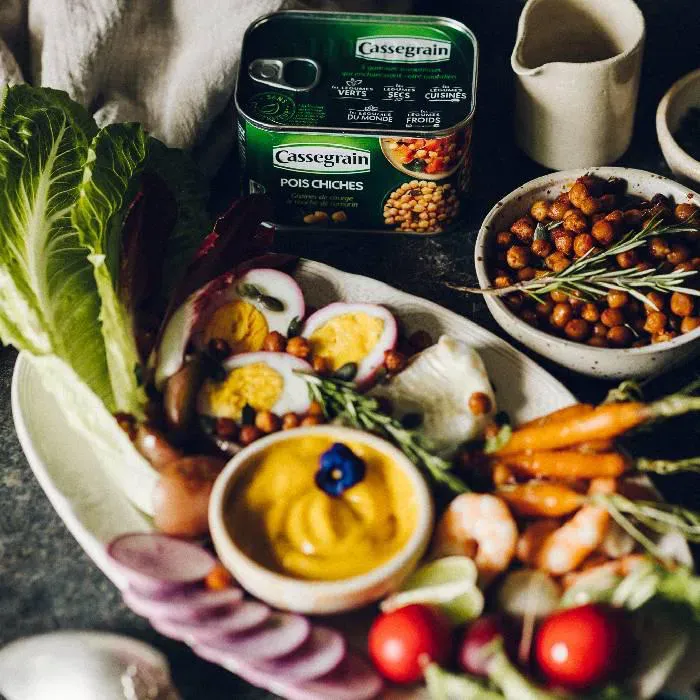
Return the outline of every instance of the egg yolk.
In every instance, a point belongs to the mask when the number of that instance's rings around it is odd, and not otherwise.
[[[254,306],[240,298],[216,308],[205,329],[204,338],[207,343],[212,339],[224,339],[229,345],[233,354],[258,351],[262,349],[265,338],[269,331],[268,325],[264,315]]]
[[[269,410],[275,405],[283,392],[284,382],[282,375],[265,363],[258,362],[232,369],[224,381],[219,383],[208,381],[204,388],[205,394],[208,400],[210,414],[219,417],[224,417],[239,420],[245,405],[250,404],[256,411]]]
[[[311,334],[309,339],[313,354],[322,357],[328,361],[331,371],[335,371],[349,362],[359,363],[368,355],[378,342],[384,329],[384,322],[381,318],[364,313],[348,313],[334,317]]]

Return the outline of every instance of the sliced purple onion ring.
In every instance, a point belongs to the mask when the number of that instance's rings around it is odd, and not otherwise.
[[[232,587],[219,590],[208,590],[204,588],[178,593],[165,597],[151,597],[130,588],[123,591],[123,597],[127,606],[138,614],[151,619],[161,619],[165,618],[175,621],[187,621],[200,620],[217,614],[224,614],[235,608],[241,601],[244,593],[238,588]]]
[[[331,673],[316,680],[306,682],[292,688],[284,695],[289,700],[370,700],[377,697],[382,692],[384,685],[382,679],[368,662],[356,653],[350,652],[346,656],[342,663]]]
[[[170,536],[154,533],[132,533],[120,536],[108,544],[107,552],[110,557],[119,567],[130,585],[141,591],[156,593],[171,592],[204,579],[216,564],[215,557],[199,545]]]
[[[263,625],[273,613],[268,606],[259,602],[245,600],[235,607],[227,614],[197,622],[188,622],[166,618],[154,618],[150,620],[153,627],[163,635],[193,644],[204,643],[214,639],[245,633]]]

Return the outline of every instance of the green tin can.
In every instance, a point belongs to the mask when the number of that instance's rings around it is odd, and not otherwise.
[[[469,185],[472,124],[475,106],[478,52],[475,35],[464,25],[448,18],[376,14],[288,11],[262,17],[249,27],[244,38],[236,95],[237,132],[245,193],[269,193],[275,205],[275,223],[282,226],[432,235],[457,225]]]

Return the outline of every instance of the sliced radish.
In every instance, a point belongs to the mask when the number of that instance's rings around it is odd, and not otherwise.
[[[344,659],[346,655],[346,644],[342,635],[334,630],[323,627],[313,627],[309,638],[303,646],[291,654],[271,661],[256,664],[260,669],[278,677],[283,677],[294,682],[301,682],[317,679],[328,674],[336,669]]]
[[[134,533],[121,536],[111,541],[107,549],[108,555],[117,563],[130,584],[141,591],[171,591],[188,584],[196,583],[203,580],[216,564],[215,558],[199,545],[169,536],[153,533]]]
[[[287,613],[273,613],[264,625],[248,633],[232,637],[224,637],[212,640],[203,645],[215,653],[220,653],[222,658],[233,658],[244,661],[253,662],[266,661],[288,655],[300,648],[310,636],[311,626],[307,619],[301,616]]]
[[[315,680],[306,682],[292,687],[284,694],[288,700],[370,700],[378,696],[382,692],[384,685],[382,680],[370,664],[357,654],[350,652],[334,672]]]
[[[398,337],[398,328],[395,318],[385,307],[373,304],[336,302],[320,309],[309,317],[303,327],[302,335],[310,341],[313,353],[325,357],[333,371],[338,370],[343,362],[334,352],[334,343],[323,343],[313,335],[326,327],[328,337],[338,337],[338,331],[347,333],[348,337],[339,339],[338,345],[342,345],[343,349],[349,346],[357,347],[363,339],[363,323],[357,319],[365,315],[380,320],[382,324],[376,340],[364,355],[353,358],[358,366],[355,382],[362,384],[371,380],[384,363],[384,353],[394,348]],[[344,317],[343,321],[339,321],[340,317]]]
[[[163,635],[192,643],[205,643],[214,639],[240,634],[254,629],[264,624],[269,618],[272,612],[267,605],[254,601],[243,601],[226,614],[222,615],[199,622],[187,622],[165,618],[151,619],[152,626]]]
[[[280,416],[288,412],[305,413],[309,408],[311,401],[306,383],[298,373],[314,373],[309,363],[292,355],[282,352],[255,352],[235,355],[224,362],[222,366],[228,375],[235,370],[252,365],[265,365],[281,379],[281,389],[273,405],[261,405],[257,403],[256,386],[251,385],[249,395],[242,396],[243,400],[258,410],[270,410]],[[221,417],[226,417],[237,420],[241,417],[232,411],[227,401],[223,406],[212,400],[213,385],[205,383],[199,393],[197,404],[197,410],[200,414]],[[248,391],[245,387],[240,391]]]
[[[277,331],[285,335],[292,320],[296,317],[302,319],[305,314],[305,305],[302,291],[292,277],[278,270],[270,268],[255,268],[238,277],[231,270],[208,283],[190,295],[182,305],[172,314],[163,332],[158,349],[155,376],[156,385],[159,389],[168,377],[174,374],[181,367],[188,343],[192,342],[193,346],[200,349],[204,347],[204,331],[213,313],[223,305],[242,298],[253,306],[264,316],[269,331]],[[239,293],[244,284],[253,287],[263,295],[273,298],[282,304],[282,310],[272,310],[269,304],[250,296],[242,297]]]
[[[213,590],[201,589],[174,594],[163,598],[147,596],[129,588],[123,591],[123,597],[127,606],[138,614],[151,619],[165,618],[175,621],[188,621],[202,619],[218,613],[223,614],[238,605],[242,599],[244,593],[238,588],[233,587],[220,590]]]

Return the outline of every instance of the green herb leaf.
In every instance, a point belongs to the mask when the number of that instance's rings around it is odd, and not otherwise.
[[[485,442],[484,451],[485,454],[491,454],[496,452],[508,443],[512,435],[512,427],[507,423],[501,426],[498,432],[495,436],[487,438]]]
[[[299,316],[295,316],[291,321],[288,327],[287,332],[287,338],[291,338],[299,336],[301,332],[303,324]]]
[[[355,376],[357,375],[358,367],[357,363],[352,362],[348,362],[339,368],[333,375],[334,378],[344,381],[350,381],[354,380]]]
[[[549,231],[547,227],[540,222],[538,222],[535,229],[534,234],[534,240],[549,240]]]

